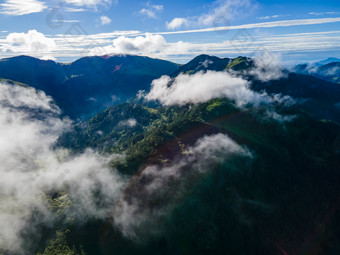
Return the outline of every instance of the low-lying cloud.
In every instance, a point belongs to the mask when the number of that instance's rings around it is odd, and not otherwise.
[[[165,75],[157,79],[152,82],[150,92],[143,95],[146,101],[158,101],[164,106],[170,106],[175,105],[182,106],[188,104],[196,104],[206,102],[212,99],[219,98],[228,98],[240,109],[246,109],[251,108],[255,109],[260,108],[264,109],[264,113],[262,117],[267,118],[281,122],[290,121],[296,117],[291,115],[283,116],[275,111],[276,104],[287,106],[295,105],[295,100],[288,96],[283,96],[280,94],[269,94],[264,91],[258,92],[250,89],[250,82],[235,74],[230,72],[223,72],[209,71],[205,72],[201,71],[192,75],[180,74],[175,79]],[[279,67],[262,67],[256,66],[246,73],[253,75],[258,79],[264,81],[268,81],[272,79],[278,79],[285,76]]]
[[[145,241],[149,236],[157,235],[162,232],[162,223],[190,187],[196,184],[204,174],[211,172],[219,164],[239,157],[247,159],[251,159],[252,155],[247,149],[242,147],[236,143],[226,135],[222,133],[204,137],[200,139],[192,146],[183,150],[181,157],[171,163],[164,166],[154,165],[148,166],[140,173],[133,177],[128,186],[124,195],[115,207],[113,217],[115,225],[119,227],[122,232],[125,236],[137,241]]]
[[[227,72],[223,72],[207,71],[206,73],[201,72],[191,75],[181,74],[174,79],[172,79],[168,76],[163,76],[160,78],[153,81],[152,83],[150,92],[145,96],[145,100],[158,100],[163,105],[179,105],[181,106],[190,103],[202,103],[214,98],[218,98],[225,97],[233,100],[236,106],[241,107],[245,106],[249,104],[256,105],[273,102],[273,98],[264,93],[261,94],[251,90],[249,87],[250,83],[242,78],[234,76]]]
[[[72,204],[69,208],[64,208],[69,218],[73,217],[76,221],[85,221],[90,218],[105,218],[109,213],[114,202],[118,197],[125,183],[124,178],[108,168],[110,157],[106,157],[89,150],[83,154],[71,157],[66,151],[53,149],[54,144],[61,133],[69,128],[70,123],[58,117],[60,111],[53,103],[51,99],[42,92],[38,92],[34,89],[4,84],[0,84],[0,195],[0,250],[8,251],[21,254],[30,254],[29,247],[24,246],[25,239],[23,234],[33,231],[37,224],[51,225],[55,221],[57,216],[52,211],[46,195],[66,191]]]
[[[132,118],[129,119],[121,121],[116,125],[119,127],[126,127],[131,128],[136,126],[137,124],[137,123],[136,119]]]
[[[279,54],[274,54],[268,51],[265,51],[260,54],[254,57],[255,66],[249,72],[249,74],[254,76],[259,80],[266,82],[272,80],[277,80],[288,76],[284,73],[281,65],[280,56]]]
[[[100,219],[104,220],[113,217],[113,225],[120,230],[123,235],[134,240],[139,240],[159,232],[161,224],[157,228],[152,227],[151,221],[161,221],[169,214],[176,203],[176,199],[181,198],[187,189],[195,179],[212,170],[214,166],[236,156],[251,158],[251,153],[245,148],[238,145],[227,136],[222,134],[207,136],[200,139],[191,147],[187,147],[177,159],[165,166],[148,166],[140,173],[136,175],[127,183],[127,177],[124,177],[108,167],[112,157],[104,156],[88,149],[82,154],[72,156],[66,150],[54,148],[55,142],[62,133],[70,128],[70,122],[59,118],[60,110],[46,94],[32,88],[16,86],[0,83],[0,207],[0,251],[22,254],[31,254],[31,248],[28,244],[34,245],[38,240],[32,240],[40,237],[39,226],[52,227],[68,224],[68,218],[80,225],[90,219]],[[51,199],[63,197],[64,204],[57,208],[51,206]],[[126,125],[137,124],[131,119],[126,121]],[[157,205],[152,205],[156,200],[163,202]],[[147,230],[142,228],[148,226]]]

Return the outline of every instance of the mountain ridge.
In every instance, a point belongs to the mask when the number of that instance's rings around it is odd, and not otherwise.
[[[104,109],[111,104],[127,100],[127,99],[136,95],[138,91],[148,89],[152,81],[164,74],[170,74],[178,68],[178,64],[167,61],[131,55],[116,55],[112,56],[92,57],[81,58],[71,63],[58,63],[51,60],[41,60],[33,57],[23,56],[1,59],[0,64],[0,78],[15,80],[29,85],[37,89],[43,90],[48,95],[52,96],[65,114],[73,118],[77,118],[90,115]]]

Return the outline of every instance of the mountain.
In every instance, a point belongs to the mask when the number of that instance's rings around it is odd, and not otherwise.
[[[325,119],[340,122],[340,110],[339,106],[340,98],[340,87],[335,84],[317,78],[312,76],[293,73],[289,73],[287,76],[280,79],[264,82],[256,80],[252,83],[251,87],[256,91],[265,91],[271,94],[278,94],[287,95],[297,99],[300,108],[312,116],[317,119]]]
[[[59,140],[59,145],[66,145],[74,151],[78,152],[90,147],[108,153],[116,152],[128,147],[130,144],[136,141],[131,137],[138,137],[138,135],[146,131],[146,128],[153,122],[161,118],[161,114],[156,110],[142,105],[130,103],[121,103],[108,108],[105,110],[97,114],[88,120],[77,123],[73,128],[72,132],[64,134]]]
[[[275,79],[265,80],[261,80],[255,74],[254,70],[270,74],[276,71],[271,69],[265,70],[266,66],[258,68],[254,60],[246,57],[238,57],[233,59],[227,58],[221,58],[204,55],[200,55],[195,58],[186,64],[181,66],[172,76],[174,78],[180,73],[188,74],[192,75],[198,72],[205,72],[209,70],[214,71],[227,71],[232,73],[249,81],[252,89],[258,92],[265,91],[270,94],[277,94],[286,95],[299,100],[300,104],[300,108],[318,119],[326,119],[340,122],[340,110],[339,106],[340,100],[340,86],[337,86],[326,79],[309,75],[305,70],[306,66],[297,66],[296,73],[283,70],[281,75]],[[324,66],[319,67],[320,72],[326,73],[333,69],[335,76],[339,63],[331,63]],[[333,82],[335,78],[332,78]]]
[[[113,55],[98,57],[86,57],[69,64],[61,64],[50,60],[46,61],[24,56],[0,60],[0,79],[9,79],[24,83],[41,90],[51,96],[64,113],[74,119],[91,116],[111,105],[134,98],[140,90],[149,90],[151,81],[163,75],[169,75],[174,78],[181,73],[188,74],[194,74],[198,72],[215,71],[230,71],[252,82],[254,90],[259,91],[264,90],[270,93],[278,93],[309,100],[304,109],[318,118],[331,119],[340,121],[337,105],[340,101],[339,88],[319,79],[335,81],[338,74],[338,63],[332,63],[319,67],[318,79],[311,78],[305,70],[306,66],[299,66],[296,71],[303,74],[294,75],[285,70],[286,75],[276,80],[266,81],[259,80],[250,72],[257,66],[253,60],[245,57],[229,58],[221,58],[205,55],[200,55],[182,66],[170,62],[154,59],[129,55]],[[327,79],[320,74],[326,75],[328,72],[333,74]]]
[[[340,62],[340,59],[332,57],[328,58],[324,60],[316,62],[314,63],[317,65],[325,65],[330,63],[339,62]]]
[[[170,76],[175,77],[181,73],[186,74],[194,74],[201,71],[209,71],[207,70],[216,71],[222,71],[231,70],[235,71],[246,70],[254,66],[254,63],[252,59],[241,56],[233,59],[231,58],[220,58],[203,54],[196,57],[187,63],[179,67],[177,71]]]
[[[329,81],[332,82],[340,84],[340,61],[338,62],[334,62],[318,67],[317,71],[317,75],[321,77],[321,78]]]
[[[203,71],[211,70],[218,71],[223,71],[227,66],[231,60],[232,59],[226,58],[220,58],[213,56],[205,55],[203,54],[196,57],[190,61],[186,64],[180,66],[176,72],[172,74],[172,78],[180,74],[181,73],[188,74],[192,74],[196,72]]]
[[[111,56],[93,57],[88,57],[82,58],[72,63],[66,64],[59,63],[49,60],[47,61],[25,56],[14,57],[0,60],[0,78],[13,80],[27,84],[37,89],[43,90],[48,95],[52,96],[56,103],[60,106],[64,113],[72,118],[78,118],[92,115],[115,103],[125,101],[130,98],[135,96],[139,90],[148,90],[152,80],[158,78],[162,75],[166,74],[170,74],[177,70],[178,65],[170,62],[151,58],[128,55],[109,55]]]
[[[67,162],[60,165],[61,174],[52,189],[47,189],[51,182],[43,183],[36,193],[44,202],[42,208],[34,204],[28,213],[19,212],[20,220],[26,220],[23,229],[19,234],[24,240],[22,247],[27,248],[27,254],[47,255],[62,254],[77,255],[142,254],[232,254],[292,254],[309,253],[323,255],[340,253],[340,212],[339,208],[340,178],[340,134],[339,115],[340,89],[338,85],[312,76],[279,70],[280,75],[272,79],[261,79],[256,72],[278,72],[267,67],[258,67],[255,61],[245,57],[223,58],[201,55],[182,66],[167,62],[133,56],[115,56],[83,58],[70,64],[63,64],[26,57],[7,59],[0,61],[1,75],[20,81],[0,80],[15,86],[27,86],[21,82],[45,91],[73,117],[83,116],[61,135],[54,147],[55,157],[49,153],[45,162],[39,156],[46,146],[34,153],[20,145],[15,153],[21,160],[19,166],[31,176],[36,167],[41,170],[34,178],[44,174],[50,164],[59,166],[58,162]],[[151,80],[166,73],[173,79],[181,73],[192,75],[208,71],[227,72],[246,81],[241,94],[279,99],[258,104],[237,105],[233,99],[223,96],[197,103],[169,106],[130,99],[141,89],[148,90]],[[108,97],[120,96],[122,100],[99,111],[106,103],[99,100],[105,91]],[[34,123],[20,119],[19,124],[29,123],[29,131],[34,131],[43,118],[39,117]],[[88,164],[91,170],[79,179],[73,169],[83,170]],[[89,96],[102,103],[101,107],[84,103]],[[132,83],[124,83],[127,87],[110,87],[111,82],[122,84],[130,79]],[[91,152],[105,161],[95,165]],[[0,254],[18,254],[0,246]],[[285,95],[290,96],[293,103],[279,102]],[[9,202],[15,192],[9,191]],[[52,127],[49,115],[47,128]],[[102,171],[99,181],[95,175]],[[78,109],[72,102],[80,103]],[[119,187],[119,179],[125,184]],[[174,85],[170,82],[167,89]],[[85,116],[94,113],[90,118]]]
[[[152,181],[152,175],[147,178],[151,166],[160,166],[158,172],[181,163],[180,158],[186,157],[187,150],[203,137],[221,133],[227,135],[253,153],[255,157],[250,161],[239,158],[210,165],[208,172],[202,175],[188,176],[184,173],[193,173],[196,165],[188,165],[178,173],[186,184],[178,183],[170,177],[162,189],[170,189],[168,194],[160,189],[154,197],[140,196],[146,209],[139,209],[141,214],[146,210],[152,210],[154,219],[151,224],[157,223],[163,230],[155,236],[137,243],[127,240],[106,222],[93,224],[83,229],[72,229],[67,238],[70,247],[83,247],[85,254],[109,254],[117,252],[124,254],[159,254],[160,250],[165,254],[253,254],[254,249],[264,254],[279,254],[283,250],[288,254],[297,249],[309,249],[310,244],[306,239],[318,243],[317,250],[319,254],[331,254],[337,250],[339,240],[337,224],[340,218],[339,209],[333,209],[338,200],[340,174],[339,170],[340,126],[334,122],[316,121],[295,107],[286,110],[298,117],[284,124],[266,119],[255,113],[248,110],[239,110],[227,99],[214,99],[204,103],[190,106],[149,108],[144,106],[128,103],[114,106],[82,124],[83,128],[73,131],[77,146],[85,149],[89,142],[95,148],[102,148],[103,143],[109,151],[125,153],[125,158],[112,161],[112,166],[132,178],[124,196],[136,199],[134,192],[143,192],[143,187]],[[139,131],[136,127],[125,128],[122,137],[111,135],[120,132],[121,128],[118,123],[128,118],[139,118]],[[172,198],[176,205],[173,211],[159,221],[157,211],[162,211],[173,203]],[[73,148],[74,142],[65,138],[63,147]],[[97,241],[97,232],[104,228],[107,234]],[[151,225],[137,232],[141,235],[146,235]],[[102,131],[100,140],[96,133]],[[80,140],[85,144],[79,146]],[[310,237],[311,232],[316,234]]]
[[[318,64],[322,62],[319,62],[311,65],[305,64],[297,65],[293,70],[297,73],[314,76],[314,77],[327,81],[335,83],[340,84],[340,60],[332,58],[329,60],[334,60],[334,62],[330,62],[324,61],[325,64]]]

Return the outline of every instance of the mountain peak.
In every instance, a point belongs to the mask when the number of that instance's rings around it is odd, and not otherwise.
[[[323,65],[328,64],[334,62],[340,62],[340,59],[332,57],[330,57],[326,59],[318,62],[316,62],[316,64]]]
[[[172,78],[180,74],[181,73],[188,74],[192,74],[201,71],[213,70],[214,71],[223,71],[230,62],[232,60],[229,58],[221,58],[204,54],[203,54],[196,57],[190,61],[186,64],[182,65],[176,72],[172,74]]]

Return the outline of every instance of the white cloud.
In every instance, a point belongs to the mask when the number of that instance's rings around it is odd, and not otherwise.
[[[10,33],[6,38],[6,45],[0,46],[1,52],[27,53],[31,54],[40,53],[44,55],[43,53],[48,53],[52,50],[56,48],[56,44],[54,39],[48,38],[42,33],[35,30],[30,30],[26,33]]]
[[[66,7],[62,10],[65,10],[67,12],[83,12],[87,10],[83,8],[74,8],[70,7]]]
[[[113,220],[115,225],[119,227],[122,232],[125,236],[138,241],[142,241],[151,236],[156,235],[162,231],[162,223],[164,223],[164,218],[169,215],[178,201],[182,198],[186,191],[194,185],[206,174],[213,170],[216,165],[238,157],[242,157],[246,160],[250,160],[253,156],[247,149],[240,146],[230,138],[223,134],[214,134],[216,135],[206,136],[198,140],[193,146],[184,148],[184,151],[180,158],[163,167],[155,165],[148,166],[132,179],[125,194],[113,209]]]
[[[188,24],[188,20],[185,18],[175,18],[170,22],[168,22],[166,23],[167,29],[171,29],[172,30],[177,29],[184,26]]]
[[[311,12],[308,14],[313,15],[318,15],[316,16],[325,15],[335,15],[340,14],[340,12]]]
[[[157,18],[157,14],[161,13],[162,12],[164,8],[163,5],[152,5],[148,3],[148,8],[144,8],[139,11],[140,14],[145,16],[149,18],[153,18],[153,19]]]
[[[273,16],[268,16],[260,17],[257,19],[264,20],[276,18],[278,18],[282,16],[283,15],[271,15]]]
[[[340,66],[337,66],[332,68],[328,70],[327,69],[326,75],[330,75],[330,76],[334,75],[338,73],[340,73]]]
[[[321,67],[316,65],[315,65],[314,61],[313,63],[309,63],[306,67],[305,71],[309,74],[313,75],[318,74],[318,75],[331,76],[336,75],[339,71],[340,73],[340,68],[339,66],[335,66],[331,68],[324,69],[322,65]]]
[[[283,69],[281,65],[280,56],[279,54],[275,54],[270,52],[266,50],[262,51],[259,51],[259,54],[255,55],[253,59],[254,59],[255,63],[255,67],[250,70],[249,74],[253,75],[258,79],[265,82],[272,80],[276,80],[287,76],[287,74],[283,73]]]
[[[201,15],[198,19],[198,23],[199,25],[208,26],[215,24],[226,22],[227,22],[232,19],[236,18],[236,16],[246,15],[245,14],[245,12],[250,13],[255,6],[250,2],[252,1],[248,0],[236,0],[238,1],[231,0],[227,0],[221,1],[222,0],[215,2],[217,6],[208,13],[206,14]]]
[[[102,25],[106,25],[111,23],[111,19],[109,17],[105,16],[101,16],[100,19]]]
[[[84,6],[92,8],[97,8],[97,6],[102,5],[107,5],[112,3],[112,1],[110,0],[64,0],[64,2],[78,6]],[[113,2],[115,3],[119,2],[117,1]]]
[[[257,92],[250,89],[249,82],[228,72],[222,72],[209,71],[205,72],[199,72],[192,75],[181,74],[172,80],[169,76],[164,76],[152,82],[150,92],[143,97],[148,101],[155,100],[166,106],[173,105],[177,105],[181,106],[190,103],[195,104],[205,102],[215,98],[229,98],[239,109],[249,109],[250,106],[256,114],[258,108],[264,106],[264,114],[260,115],[265,118],[269,118],[281,122],[290,121],[295,117],[290,115],[283,116],[275,112],[275,105],[278,104],[288,106],[295,104],[295,100],[288,96],[284,96],[277,94],[270,95],[265,92]],[[275,67],[271,68],[260,65],[262,67],[256,67],[250,73],[265,81],[282,78],[283,74],[278,71]],[[266,59],[265,63],[269,63]]]
[[[153,35],[148,33],[144,36],[146,37],[140,36],[132,38],[121,36],[113,40],[113,46],[108,46],[104,48],[95,48],[91,50],[90,54],[96,55],[96,52],[102,53],[103,51],[111,53],[130,53],[134,54],[138,53],[147,54],[163,50],[166,45],[166,42],[163,36],[159,35]]]
[[[184,105],[188,103],[198,103],[205,102],[211,99],[216,98],[225,97],[233,100],[236,106],[241,107],[245,106],[249,104],[255,105],[259,105],[263,103],[269,103],[273,101],[267,94],[260,94],[249,89],[249,83],[245,80],[239,77],[235,77],[227,72],[223,72],[207,71],[206,73],[200,72],[193,75],[189,75],[181,74],[173,80],[168,76],[163,76],[160,78],[153,81],[151,86],[151,90],[145,97],[146,100],[157,100],[164,105]]]
[[[66,202],[61,210],[61,219],[74,218],[76,225],[91,218],[106,218],[111,211],[112,205],[118,199],[125,184],[125,180],[114,171],[110,171],[108,167],[110,157],[101,156],[94,152],[88,151],[81,155],[71,156],[64,150],[54,150],[53,146],[61,133],[69,128],[70,123],[58,118],[60,111],[52,102],[51,98],[34,89],[4,84],[0,84],[0,212],[0,250],[5,250],[15,254],[32,254],[28,247],[24,246],[24,241],[30,238],[40,238],[41,234],[36,228],[38,224],[50,225],[60,218],[50,206],[47,200],[47,195],[58,192],[67,191]],[[34,234],[23,237],[22,233],[30,233],[31,230]],[[37,240],[30,240],[30,243],[36,243]],[[98,201],[98,194],[100,198],[100,205]]]
[[[175,31],[167,32],[161,32],[156,34],[163,34],[161,35],[170,34],[180,34],[191,33],[210,32],[245,29],[262,28],[285,27],[296,26],[307,25],[324,24],[331,23],[340,22],[340,17],[336,17],[338,18],[332,18],[310,19],[287,20],[286,20],[267,22],[247,24],[235,26],[218,26],[209,28],[190,30]]]
[[[44,60],[48,60],[57,61],[57,59],[56,58],[52,56],[47,55],[42,57],[39,59]]]
[[[230,20],[234,19],[237,17],[242,16],[251,11],[256,7],[252,4],[250,0],[239,0],[235,1],[229,0],[217,0],[211,5],[211,9],[210,11],[199,16],[190,17],[182,18],[176,17],[170,22],[166,23],[168,29],[177,29],[183,26],[190,27],[219,25],[223,24],[224,25],[229,25]]]
[[[118,38],[113,41],[113,46],[120,52],[143,52],[148,53],[162,50],[162,49],[166,43],[166,42],[163,36],[158,35],[146,34],[145,37],[140,36],[133,38],[127,38],[124,36]]]
[[[23,15],[40,12],[47,8],[46,4],[44,2],[36,0],[24,0],[26,1],[20,0],[5,0],[4,3],[0,4],[1,9],[0,12],[2,14],[17,16]]]
[[[69,20],[63,19],[62,22],[65,23],[78,23],[81,21],[79,20]],[[56,22],[57,23],[61,21],[57,20],[53,20],[53,22]]]
[[[167,53],[176,54],[180,54],[184,52],[189,52],[191,44],[180,41],[176,43],[167,43],[164,37],[160,35],[154,35],[146,32],[145,36],[129,37],[121,36],[113,40],[113,45],[104,47],[96,47],[90,50],[90,55],[104,55],[103,52],[106,52],[106,54],[114,53],[119,54],[132,54],[147,55],[151,56],[154,54],[169,54]]]
[[[137,125],[137,121],[133,118],[132,118],[125,120],[121,121],[116,125],[119,127],[126,127],[131,128],[136,126]]]

